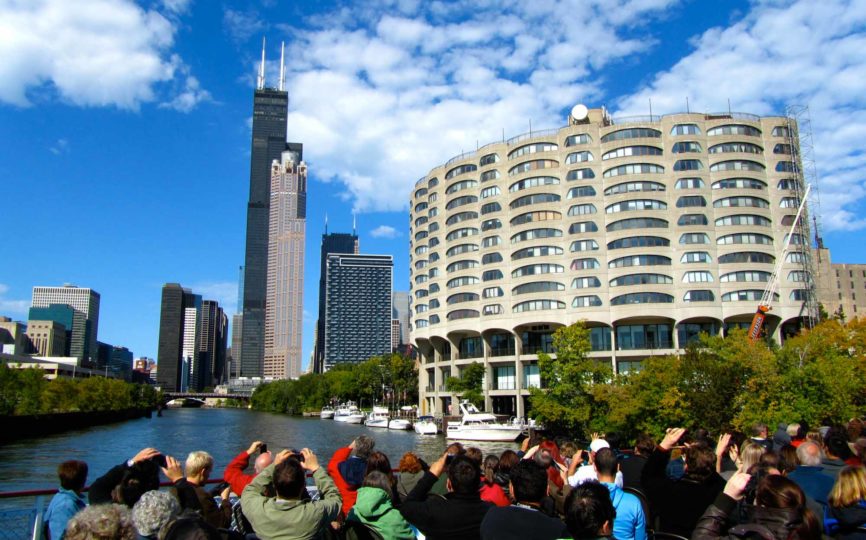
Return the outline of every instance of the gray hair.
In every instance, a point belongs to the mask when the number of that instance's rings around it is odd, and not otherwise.
[[[132,509],[132,519],[136,529],[141,536],[151,536],[157,534],[162,526],[180,513],[181,507],[176,497],[169,492],[155,491],[145,492]]]
[[[212,470],[214,465],[214,461],[212,457],[208,452],[202,451],[194,451],[189,454],[185,463],[185,476],[195,476],[205,469]]]
[[[797,449],[797,456],[801,465],[808,466],[819,466],[821,463],[821,449],[815,442],[809,441],[804,441]]]
[[[68,540],[136,540],[136,531],[131,516],[130,510],[126,506],[115,504],[102,504],[87,507],[75,515],[68,523],[64,537]]]
[[[357,457],[364,459],[367,459],[372,452],[375,446],[375,441],[370,436],[362,435],[355,439],[355,446],[352,453]]]

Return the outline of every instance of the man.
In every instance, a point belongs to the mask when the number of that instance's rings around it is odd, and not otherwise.
[[[641,477],[642,471],[649,456],[655,448],[655,444],[652,438],[646,433],[642,433],[637,436],[634,448],[634,453],[630,456],[623,456],[620,461],[620,470],[622,474],[624,488],[633,488],[642,490]]]
[[[616,515],[613,525],[613,535],[618,540],[646,540],[646,518],[640,501],[635,495],[625,492],[615,484],[615,477],[617,469],[617,457],[611,449],[601,449],[596,454],[594,463],[599,483],[607,487]]]
[[[541,501],[548,493],[548,480],[547,469],[532,459],[523,459],[511,470],[509,487],[515,504],[510,506],[496,507],[489,510],[482,521],[480,530],[482,539],[508,539],[523,540],[527,538],[540,539],[555,539],[568,537],[569,533],[563,522],[557,518],[546,515],[541,510]]]
[[[777,430],[774,434],[772,439],[773,447],[779,449],[786,445],[791,444],[791,437],[788,433],[788,426],[785,422],[781,422],[777,424]]]
[[[451,540],[470,540],[480,538],[480,526],[487,512],[493,507],[492,503],[481,500],[479,490],[481,472],[472,460],[462,455],[454,457],[448,466],[446,487],[449,492],[444,497],[436,495],[427,496],[432,487],[445,470],[448,457],[447,451],[437,461],[433,463],[409,494],[399,510],[408,522],[414,525],[430,540],[446,539]]]
[[[809,499],[821,506],[809,505],[813,510],[822,510],[827,506],[829,494],[835,484],[832,476],[825,473],[822,462],[821,448],[813,441],[803,441],[797,449],[797,455],[800,465],[788,475],[789,479],[798,484]],[[824,514],[822,512],[816,515],[820,516]]]
[[[247,450],[240,453],[229,463],[224,472],[224,480],[229,483],[232,492],[236,494],[241,494],[246,486],[265,468],[273,461],[271,452],[266,451],[259,454],[254,463],[254,468],[255,474],[245,474],[244,471],[249,465],[249,461],[252,454],[257,451],[260,451],[263,444],[261,440],[252,442]]]
[[[571,537],[577,540],[589,540],[604,537],[611,537],[616,513],[614,509],[606,487],[596,482],[585,482],[570,492],[566,500],[565,522]]]
[[[832,476],[834,480],[838,478],[840,471],[848,465],[846,462],[853,455],[848,444],[847,431],[839,427],[832,427],[827,432],[823,440],[823,445],[824,457],[821,462],[825,474]]]
[[[327,471],[339,490],[342,500],[342,513],[345,518],[357,499],[357,490],[361,487],[366,471],[366,463],[367,459],[375,447],[375,441],[369,436],[361,435],[348,446],[335,451],[327,467]]]
[[[186,460],[183,473],[181,473],[179,462],[170,456],[165,457],[167,466],[163,469],[166,475],[174,484],[174,491],[178,498],[182,509],[190,509],[199,513],[207,523],[217,528],[228,528],[231,524],[231,504],[229,500],[230,487],[226,487],[221,493],[221,500],[219,506],[215,503],[212,495],[204,487],[214,467],[214,461],[211,455],[204,451],[194,451],[189,454]]]
[[[768,451],[773,451],[773,441],[768,438],[768,426],[764,423],[759,423],[753,424],[751,440],[757,444],[763,446]]]
[[[88,467],[84,461],[71,460],[61,463],[58,467],[57,472],[61,487],[51,501],[44,515],[44,522],[47,527],[47,535],[50,540],[55,540],[63,538],[68,521],[87,506],[81,494],[86,482]]]
[[[123,504],[130,508],[138,501],[142,494],[148,491],[159,489],[159,473],[160,467],[157,463],[162,457],[158,449],[152,448],[145,448],[140,451],[132,458],[112,468],[102,476],[96,479],[90,487],[88,494],[89,504],[94,505],[114,502],[119,504]]]
[[[702,514],[724,488],[725,482],[715,471],[717,455],[704,443],[698,443],[684,449],[685,455],[684,476],[679,479],[671,479],[664,473],[671,452],[685,432],[684,428],[670,428],[662,441],[650,456],[644,468],[641,480],[650,505],[659,518],[662,531],[689,537]]]
[[[257,536],[263,540],[312,539],[323,538],[330,523],[339,517],[342,500],[335,483],[319,465],[317,458],[311,450],[303,448],[299,456],[294,456],[286,449],[276,455],[272,464],[263,469],[243,491],[241,502],[245,514],[254,528]],[[311,473],[321,498],[317,501],[303,500],[302,494],[305,490],[305,471]],[[276,493],[275,497],[266,496],[262,492],[272,483]]]
[[[574,456],[568,470],[568,482],[571,487],[575,487],[589,480],[598,481],[595,469],[593,465],[596,453],[603,448],[610,449],[609,443],[603,439],[595,439],[590,442],[589,464],[580,466],[583,460],[583,451],[579,450]],[[623,483],[623,477],[621,472],[617,471],[615,481],[617,486],[622,487]]]

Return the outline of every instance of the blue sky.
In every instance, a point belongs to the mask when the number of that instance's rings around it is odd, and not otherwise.
[[[304,342],[304,364],[310,355],[317,306],[318,251],[326,213],[331,231],[350,231],[355,209],[363,252],[394,254],[397,288],[408,289],[408,197],[415,180],[459,152],[528,130],[562,126],[572,104],[604,105],[616,115],[647,114],[651,98],[655,114],[683,111],[687,97],[692,111],[732,110],[764,114],[781,113],[786,104],[809,104],[820,184],[822,228],[835,262],[866,262],[863,245],[866,152],[866,4],[862,1],[795,1],[599,0],[511,2],[484,0],[449,2],[388,1],[342,2],[156,0],[0,0],[0,239],[0,314],[26,320],[32,286],[71,283],[96,289],[103,296],[98,339],[131,348],[136,355],[156,357],[161,286],[178,281],[235,312],[238,269],[243,260],[253,85],[263,36],[267,37],[268,79],[276,81],[280,41],[286,41],[290,99],[289,140],[303,142],[309,170]]]

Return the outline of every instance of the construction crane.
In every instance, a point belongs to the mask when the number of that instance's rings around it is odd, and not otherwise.
[[[796,215],[789,232],[784,248],[770,277],[750,326],[748,334],[752,342],[760,338],[763,327],[767,314],[772,308],[772,303],[778,287],[779,277],[782,273],[782,268],[786,260],[790,245],[795,233],[797,226],[806,207],[808,195],[811,189],[811,184],[808,184],[806,189],[802,198]],[[805,249],[810,248],[806,244]],[[810,275],[806,279],[812,279]]]

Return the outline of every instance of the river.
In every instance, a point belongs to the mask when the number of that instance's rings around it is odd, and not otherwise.
[[[161,417],[144,418],[30,439],[22,439],[0,446],[0,491],[52,488],[57,487],[56,467],[63,460],[76,459],[87,462],[89,467],[88,484],[112,467],[132,457],[142,448],[153,447],[182,461],[193,450],[207,450],[215,459],[214,477],[221,476],[228,462],[255,440],[265,441],[271,450],[308,447],[315,452],[322,464],[326,464],[335,449],[348,445],[357,435],[366,434],[375,438],[377,448],[390,457],[392,466],[396,468],[402,455],[412,450],[429,462],[439,456],[446,446],[445,436],[420,436],[411,431],[397,431],[370,428],[314,418],[304,418],[240,409],[167,409]],[[509,443],[477,443],[486,455],[489,451],[499,453],[506,449],[517,449],[517,445]],[[6,507],[10,501],[0,499],[0,507]]]

